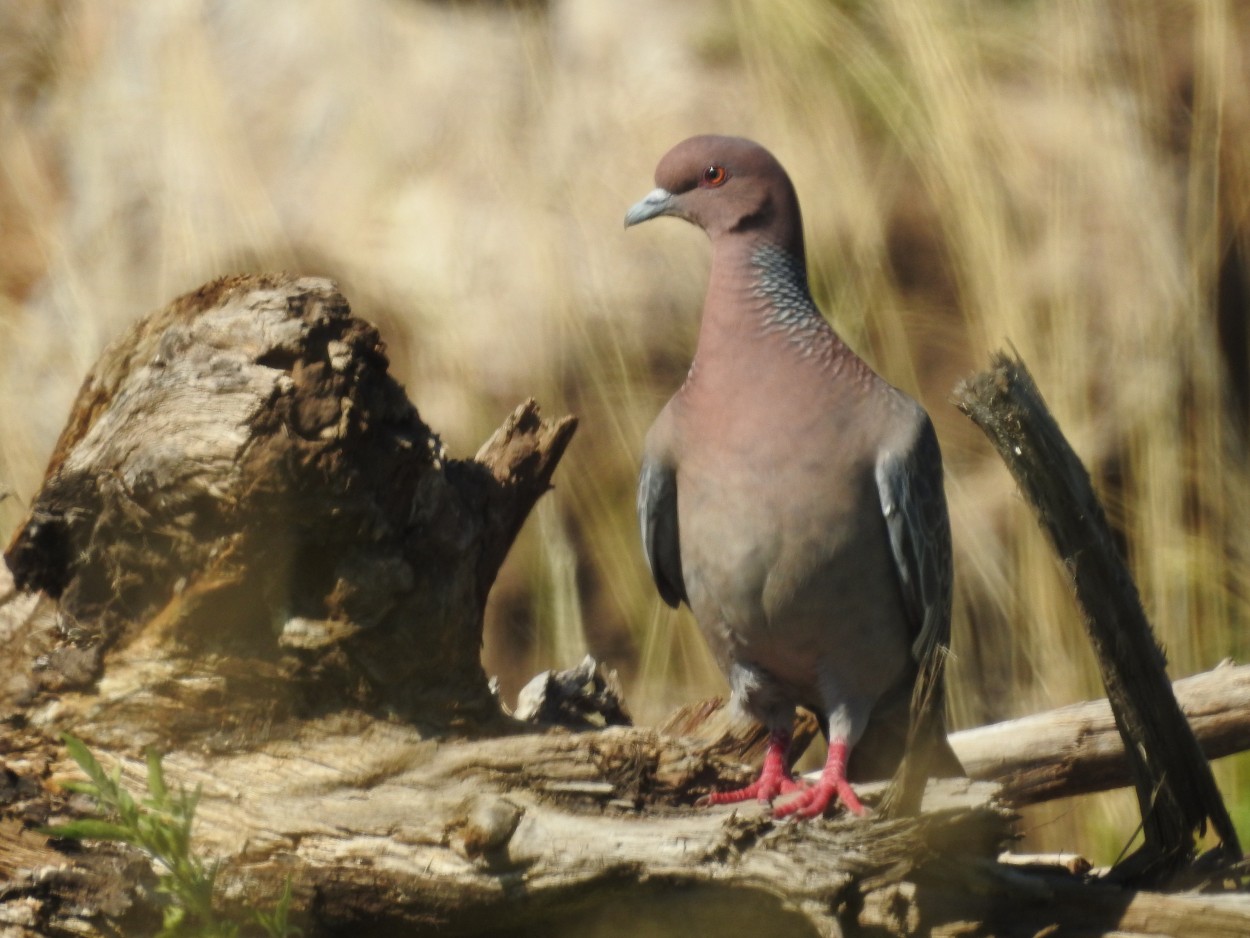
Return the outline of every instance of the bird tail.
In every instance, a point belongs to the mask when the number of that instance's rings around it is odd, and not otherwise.
[[[882,810],[887,817],[910,816],[919,812],[927,779],[935,774],[945,777],[960,776],[965,774],[946,737],[945,714],[944,671],[948,649],[944,644],[934,643],[921,660],[911,699],[909,725],[902,759],[893,777],[891,786],[883,801]]]

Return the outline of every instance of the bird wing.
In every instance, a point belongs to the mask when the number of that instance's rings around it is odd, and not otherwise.
[[[642,463],[637,498],[637,508],[644,550],[653,579],[663,600],[675,609],[682,600],[689,604],[682,573],[678,529],[676,473],[672,467],[648,455]]]
[[[963,775],[963,771],[945,736],[943,667],[949,645],[953,576],[949,517],[943,492],[940,448],[929,417],[921,410],[918,431],[909,446],[883,453],[876,466],[876,480],[902,594],[912,631],[912,653],[917,665],[903,756],[881,809],[887,817],[914,814],[919,810],[927,777],[932,769],[944,775]]]
[[[943,489],[940,448],[930,420],[922,411],[919,431],[910,445],[901,449],[884,451],[876,466],[876,480],[892,553],[912,631],[912,652],[917,662],[924,662],[932,651],[949,645],[953,577],[950,525]]]

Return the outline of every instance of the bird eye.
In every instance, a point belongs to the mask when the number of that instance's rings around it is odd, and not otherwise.
[[[708,187],[717,187],[723,184],[728,178],[728,174],[724,167],[714,164],[707,166],[703,171],[701,185]]]

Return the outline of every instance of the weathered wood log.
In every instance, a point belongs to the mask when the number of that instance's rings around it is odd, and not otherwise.
[[[1119,870],[1125,877],[1163,877],[1189,863],[1195,848],[1195,838],[1210,820],[1230,860],[1241,858],[1238,838],[1204,755],[1178,706],[1166,674],[1166,662],[1141,605],[1137,589],[1119,553],[1102,508],[1082,463],[1068,444],[1023,363],[1000,352],[989,371],[971,377],[955,390],[956,403],[990,438],[1051,538],[1075,593],[1097,659],[1115,718],[1125,743],[1143,823],[1144,844]]]
[[[84,383],[50,463],[45,483],[5,555],[19,591],[40,591],[57,602],[0,645],[1,712],[91,685],[103,675],[105,655],[120,659],[110,677],[131,682],[134,696],[107,696],[113,708],[144,706],[146,735],[167,748],[197,737],[229,745],[288,720],[349,705],[436,723],[491,719],[497,711],[479,661],[482,610],[497,570],[529,509],[545,490],[576,425],[572,417],[544,423],[532,401],[521,406],[473,460],[451,460],[388,371],[382,343],[374,327],[355,317],[332,283],[319,278],[231,277],[207,285],[139,323],[107,349]],[[128,714],[101,715],[126,728]]]
[[[71,851],[32,828],[88,808],[55,781],[75,772],[54,734],[71,729],[137,789],[142,787],[144,744],[161,746],[170,785],[202,788],[196,846],[221,860],[222,903],[229,909],[266,905],[289,881],[307,934],[585,934],[692,934],[967,934],[971,923],[1000,935],[1031,935],[1062,922],[1140,934],[1147,920],[1131,912],[1154,898],[1001,866],[993,860],[1010,831],[1011,813],[988,784],[954,779],[930,784],[921,816],[777,823],[758,805],[700,811],[690,805],[714,784],[747,778],[761,738],[757,728],[706,707],[692,707],[663,731],[631,727],[538,733],[498,717],[478,662],[482,602],[496,568],[534,499],[546,488],[573,425],[541,423],[531,405],[523,406],[472,462],[450,461],[386,371],[379,341],[325,281],[251,278],[221,282],[178,302],[111,348],[88,380],[30,516],[7,553],[18,583],[0,569],[0,936],[150,934],[159,921],[150,865],[131,850],[106,843]],[[1199,938],[1250,923],[1250,908],[1215,898],[1167,908]],[[866,803],[879,805],[884,785],[864,789]]]
[[[1008,813],[964,781],[951,806],[907,824],[846,825],[796,830],[752,813],[673,811],[724,778],[750,770],[725,758],[742,745],[687,741],[645,730],[518,736],[491,699],[479,660],[482,606],[498,565],[534,500],[546,489],[574,422],[542,423],[532,404],[522,406],[471,462],[450,460],[387,371],[380,340],[326,280],[262,277],[213,283],[140,323],[108,349],[85,383],[30,514],[4,555],[15,581],[0,609],[0,744],[6,781],[0,850],[0,922],[30,917],[26,930],[151,931],[156,921],[149,868],[131,850],[100,844],[71,855],[30,828],[87,807],[58,793],[53,777],[69,770],[55,734],[70,729],[137,784],[145,744],[163,750],[170,785],[201,786],[198,846],[221,859],[226,902],[260,905],[290,878],[305,922],[322,930],[375,924],[380,932],[436,924],[465,932],[551,918],[565,905],[595,902],[606,887],[664,881],[735,890],[813,909],[808,919],[827,934],[838,928],[828,897],[854,891],[863,876],[908,869],[950,849],[991,856],[1007,833]],[[507,735],[487,742],[464,737],[484,728]]]
[[[410,726],[357,717],[335,717],[309,723],[297,739],[276,741],[231,756],[181,752],[166,757],[166,775],[177,784],[203,786],[197,837],[202,848],[226,861],[219,876],[227,898],[248,906],[273,901],[290,875],[299,909],[315,908],[317,927],[331,931],[371,924],[377,935],[422,928],[444,934],[545,934],[601,914],[627,889],[636,902],[658,884],[685,894],[692,905],[661,934],[701,933],[698,904],[740,891],[739,913],[754,916],[783,905],[797,910],[764,929],[764,935],[787,923],[799,933],[838,935],[842,903],[855,903],[864,884],[894,881],[932,865],[942,868],[994,855],[1007,832],[1005,812],[987,804],[991,786],[958,779],[930,789],[926,815],[917,820],[864,822],[846,816],[818,826],[775,823],[761,805],[711,811],[673,807],[714,782],[720,770],[701,747],[645,729],[616,727],[584,734],[556,733],[446,743],[422,737]],[[10,892],[30,895],[65,868],[64,855],[31,841],[26,848],[27,875],[10,884]],[[141,789],[145,766],[137,755],[118,758],[124,780]],[[634,919],[610,934],[635,934]],[[875,802],[885,785],[864,791]]]
[[[298,735],[229,754],[179,751],[165,758],[173,784],[204,787],[196,841],[225,862],[220,877],[230,904],[252,906],[272,901],[290,876],[299,908],[315,908],[315,926],[328,930],[375,928],[384,935],[405,928],[449,934],[514,933],[572,934],[597,924],[601,935],[636,934],[645,920],[657,935],[687,935],[720,926],[727,934],[965,934],[1034,935],[1058,927],[1067,933],[1235,935],[1250,927],[1250,896],[1161,896],[1093,883],[1061,870],[1002,869],[994,860],[1009,817],[988,798],[992,785],[955,780],[931,784],[920,820],[837,819],[815,825],[777,824],[757,805],[710,810],[687,807],[696,795],[721,778],[749,778],[751,769],[722,760],[738,744],[623,727],[575,734],[560,731],[487,740],[439,740],[421,736],[413,727],[357,714],[309,720]],[[12,845],[0,837],[0,877],[11,900],[81,934],[99,934],[101,904],[123,911],[111,921],[140,926],[154,915],[133,886],[149,874],[119,851],[95,847],[71,864],[43,838],[17,828]],[[48,778],[77,770],[43,743],[26,749],[9,736],[10,765],[39,768],[11,809],[46,821]],[[140,789],[145,766],[138,753],[115,757],[128,783]],[[881,783],[862,792],[872,804],[885,792]],[[683,724],[696,735],[702,728],[687,710]],[[750,736],[739,723],[729,736]]]
[[[1001,798],[1016,806],[1132,785],[1130,766],[1108,700],[1079,703],[1001,723],[952,733],[949,741],[969,775],[977,779],[994,779],[1002,784]],[[1213,670],[1179,680],[1172,685],[1177,700],[1208,760],[1250,750],[1250,666],[1225,663]]]

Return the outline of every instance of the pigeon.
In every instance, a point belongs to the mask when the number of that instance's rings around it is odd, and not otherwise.
[[[790,177],[769,150],[747,139],[707,135],[688,138],[662,157],[655,174],[656,188],[627,211],[626,228],[659,216],[679,217],[703,229],[711,240],[711,269],[695,353],[686,378],[647,432],[636,503],[646,558],[660,597],[672,607],[687,603],[729,684],[732,702],[765,725],[770,733],[760,775],[746,788],[709,795],[712,805],[756,799],[772,804],[775,817],[818,817],[838,803],[857,815],[866,812],[850,783],[889,777],[913,748],[925,750],[926,773],[963,775],[945,737],[940,662],[950,639],[952,553],[940,447],[929,416],[916,401],[881,378],[839,337],[817,308],[809,290],[799,202]],[[828,755],[818,781],[809,785],[791,775],[789,751],[796,705],[813,711],[827,736]],[[913,693],[933,651],[939,665],[924,692],[936,695],[936,713],[919,728],[911,718]]]

